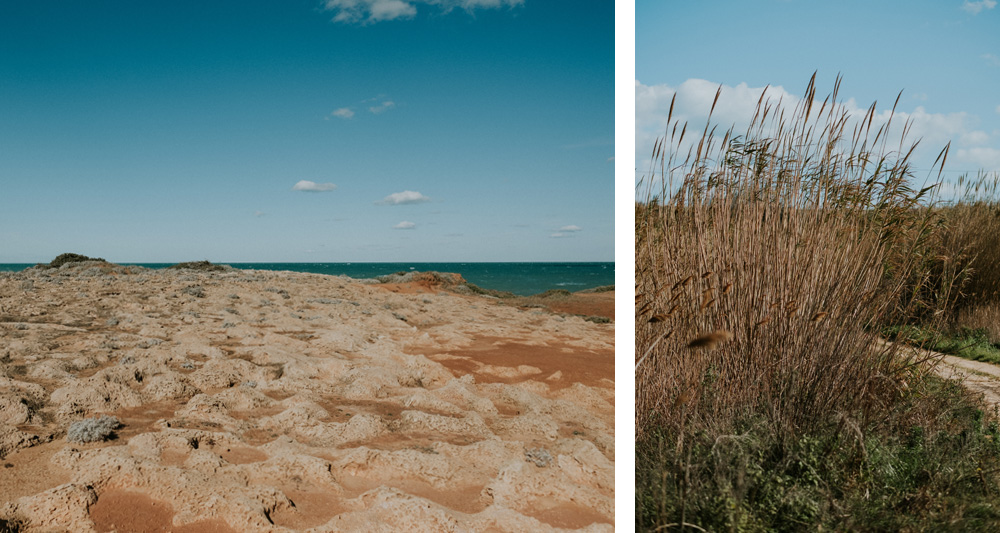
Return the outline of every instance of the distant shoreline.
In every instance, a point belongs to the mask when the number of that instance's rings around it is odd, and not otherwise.
[[[468,281],[486,289],[509,292],[522,296],[529,296],[560,289],[575,292],[614,284],[614,262],[307,262],[217,262],[243,270],[291,271],[346,276],[357,279],[363,279],[409,271],[427,271],[450,272],[461,274]],[[37,263],[0,263],[0,272],[17,272],[33,266]],[[176,263],[145,263],[124,262],[115,264],[138,266],[155,269],[161,269]]]

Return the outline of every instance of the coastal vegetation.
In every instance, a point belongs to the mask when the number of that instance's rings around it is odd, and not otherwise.
[[[839,78],[831,94],[820,101],[812,79],[801,102],[792,110],[762,99],[747,131],[718,134],[708,126],[693,136],[669,114],[667,133],[652,152],[656,169],[641,180],[636,212],[636,529],[649,531],[980,530],[1000,527],[1000,445],[996,410],[956,383],[935,376],[936,354],[907,346],[941,347],[944,340],[970,337],[997,348],[1000,312],[1000,206],[994,198],[996,175],[960,181],[955,198],[943,198],[939,190],[948,147],[939,152],[932,174],[918,178],[913,161],[916,143],[906,144],[907,124],[895,124],[872,105],[863,116],[851,116],[837,100]]]
[[[168,266],[167,269],[185,269],[205,272],[226,271],[232,269],[227,265],[214,264],[206,260],[201,261],[187,262],[183,262]]]
[[[71,263],[95,261],[98,262],[107,262],[102,258],[92,258],[84,255],[73,253],[62,253],[47,264],[40,264],[35,266],[42,268],[59,268],[66,264]]]

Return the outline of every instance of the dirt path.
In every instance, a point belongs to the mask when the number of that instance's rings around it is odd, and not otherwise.
[[[954,356],[940,354],[942,358],[939,364],[935,366],[935,371],[938,375],[947,379],[956,379],[962,382],[970,390],[982,393],[987,401],[992,405],[1000,405],[1000,366],[985,362],[970,360]]]
[[[918,353],[922,357],[928,357],[932,359],[938,359],[938,363],[933,366],[933,371],[942,378],[959,380],[967,389],[983,394],[986,401],[992,406],[1000,406],[1000,366],[990,363],[966,359],[929,350],[910,347],[900,344],[901,348]],[[883,339],[880,343],[887,343]]]

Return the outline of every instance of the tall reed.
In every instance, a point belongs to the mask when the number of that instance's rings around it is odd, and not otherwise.
[[[933,196],[932,187],[914,190],[910,160],[916,144],[905,145],[907,123],[899,140],[887,138],[891,122],[874,128],[875,103],[863,117],[851,117],[837,99],[840,78],[824,101],[816,100],[814,75],[801,102],[791,110],[761,98],[750,126],[740,135],[729,129],[721,138],[707,124],[690,148],[683,150],[688,125],[674,122],[672,101],[667,136],[657,142],[652,155],[657,167],[640,182],[646,200],[636,203],[636,410],[637,438],[655,426],[683,436],[686,427],[724,427],[728,421],[748,413],[761,413],[778,432],[831,423],[854,424],[849,417],[876,417],[903,385],[902,374],[916,362],[899,354],[892,344],[873,344],[876,327],[903,320],[918,307],[934,305],[923,297],[933,278],[924,257],[939,216],[924,206]],[[934,164],[945,163],[947,148]]]
[[[976,313],[975,307],[990,307],[1000,304],[1000,200],[997,195],[1000,176],[996,173],[980,173],[976,178],[960,177],[955,185],[956,199],[949,205],[943,206],[937,211],[944,222],[935,243],[939,253],[935,256],[939,270],[950,269],[961,274],[954,296],[948,301],[951,322]]]

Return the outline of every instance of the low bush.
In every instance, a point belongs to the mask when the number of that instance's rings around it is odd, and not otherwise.
[[[589,289],[586,289],[578,292],[585,293],[595,293],[610,292],[615,290],[615,285],[604,285],[606,286],[601,286]]]
[[[828,419],[829,424],[796,434],[777,434],[771,431],[766,417],[749,415],[724,429],[702,425],[690,428],[682,435],[662,426],[636,442],[636,531],[652,531],[671,523],[678,532],[680,523],[698,525],[686,531],[996,531],[1000,526],[1000,481],[995,474],[1000,467],[1000,436],[996,422],[989,422],[976,399],[955,382],[929,377],[912,381],[905,397],[878,423],[859,427],[858,414],[836,413]]]
[[[200,286],[195,285],[186,287],[181,291],[185,294],[199,298],[205,298],[205,293],[204,289]]]
[[[567,290],[561,289],[551,289],[542,293],[535,295],[535,297],[544,299],[551,298],[565,298],[570,296],[571,292]]]
[[[106,260],[102,258],[92,258],[84,255],[72,253],[62,253],[46,265],[44,264],[37,265],[44,268],[58,268],[65,264],[77,262],[97,261],[102,262],[106,262]]]
[[[120,421],[115,417],[104,415],[73,422],[70,426],[67,433],[67,440],[71,442],[84,443],[97,442],[106,440],[113,435],[113,430],[120,426]]]
[[[167,267],[167,269],[185,269],[210,272],[213,271],[226,271],[233,268],[226,265],[214,264],[206,260],[201,261],[189,262],[184,262],[173,265]]]

